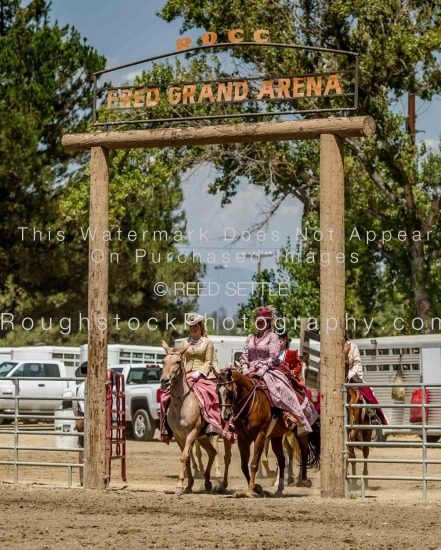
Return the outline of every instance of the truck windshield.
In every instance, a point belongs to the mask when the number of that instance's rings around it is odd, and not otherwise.
[[[151,368],[139,367],[131,369],[128,375],[126,384],[159,384],[161,375],[161,368]]]
[[[7,362],[2,362],[0,365],[0,377],[6,377],[9,372],[19,363],[15,362],[5,361]]]

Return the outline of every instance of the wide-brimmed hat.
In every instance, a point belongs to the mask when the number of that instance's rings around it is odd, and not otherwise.
[[[270,320],[270,321],[274,320],[276,314],[273,306],[262,306],[258,308],[257,308],[254,314],[254,317],[257,321],[257,319],[262,318],[266,320]]]
[[[204,322],[205,320],[204,316],[198,313],[190,313],[186,314],[186,323],[191,326],[195,325],[201,322]]]

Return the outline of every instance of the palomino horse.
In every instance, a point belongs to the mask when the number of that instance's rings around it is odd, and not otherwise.
[[[197,479],[202,478],[204,469],[202,459],[202,450],[200,445],[197,439],[196,439],[194,447],[194,453],[192,449],[190,457],[194,473],[194,477]],[[220,478],[222,474],[220,469],[219,460],[219,434],[212,434],[208,435],[209,439],[215,450],[216,454],[214,462],[215,474],[214,474],[217,479]],[[224,444],[226,441],[227,445],[230,445],[229,441],[224,440]]]
[[[347,392],[348,398],[348,420],[350,425],[364,425],[368,428],[353,428],[349,430],[348,440],[356,443],[357,439],[367,443],[371,442],[372,434],[372,429],[369,416],[365,407],[351,407],[351,405],[359,405],[366,402],[356,387],[350,387]],[[345,380],[349,371],[349,353],[350,347],[345,344]],[[348,459],[356,459],[355,450],[356,444],[348,447]],[[362,447],[363,458],[368,460],[370,447],[366,445]],[[368,475],[368,463],[364,461],[363,472],[364,477]],[[351,462],[352,475],[356,475],[356,462]],[[356,480],[350,480],[353,482],[349,485],[355,485]],[[366,480],[366,485],[368,484],[368,480]]]
[[[176,494],[191,493],[194,483],[194,479],[190,463],[190,453],[197,438],[202,448],[208,453],[208,462],[204,474],[204,485],[207,492],[213,488],[210,479],[211,469],[215,458],[216,452],[209,439],[206,435],[200,435],[207,423],[202,416],[197,398],[187,382],[182,356],[190,344],[178,349],[170,348],[163,340],[162,345],[167,354],[163,361],[163,370],[161,378],[161,388],[170,390],[170,403],[167,413],[167,421],[181,450],[181,467],[178,484],[176,490]],[[231,459],[231,444],[226,440],[224,462],[225,466],[223,481],[216,486],[217,491],[226,490],[228,483],[228,470]],[[184,475],[187,470],[187,485],[184,490]]]
[[[254,482],[266,437],[270,438],[273,451],[277,457],[279,472],[279,482],[276,489],[275,496],[281,496],[284,488],[284,481],[285,459],[282,442],[283,436],[288,430],[282,418],[278,418],[273,423],[271,408],[268,400],[262,391],[258,389],[254,382],[236,370],[227,370],[218,377],[218,387],[221,403],[223,419],[227,421],[232,418],[238,439],[238,444],[241,457],[241,468],[248,484],[248,489],[245,495],[250,497],[262,495],[262,488]],[[303,461],[305,468],[318,467],[320,458],[320,446],[317,430],[311,434],[305,433],[296,437],[303,452]],[[254,442],[253,457],[251,463],[251,476],[249,467],[250,453],[250,446]]]

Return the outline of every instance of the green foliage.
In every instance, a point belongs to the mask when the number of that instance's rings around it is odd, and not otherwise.
[[[87,131],[92,101],[92,74],[104,68],[105,60],[72,28],[49,23],[50,2],[33,0],[23,7],[20,1],[0,0],[0,72],[2,79],[0,90],[0,195],[2,206],[0,221],[0,311],[14,314],[15,330],[6,325],[2,335],[7,345],[33,344],[42,341],[49,344],[82,343],[88,338],[85,328],[80,332],[79,316],[87,317],[88,242],[84,235],[88,227],[89,188],[87,155],[67,155],[61,145],[62,134]],[[110,218],[112,237],[110,246],[113,262],[110,267],[109,300],[109,342],[159,343],[162,334],[171,340],[179,334],[166,320],[182,319],[184,309],[194,309],[194,301],[171,293],[164,297],[156,297],[153,290],[155,282],[164,281],[172,291],[175,281],[194,281],[203,270],[202,266],[187,259],[181,262],[176,260],[178,242],[185,242],[185,218],[182,208],[183,192],[180,186],[180,168],[166,151],[138,151],[132,152],[122,151],[111,153]],[[20,327],[23,317],[35,319],[35,328],[29,332]],[[149,330],[145,323],[152,317],[158,318],[158,330]],[[130,318],[140,319],[140,330],[131,330],[127,323]],[[70,330],[59,330],[62,318],[71,320]],[[136,262],[136,249],[144,249],[145,257]],[[152,238],[152,231],[163,231],[161,240]],[[133,242],[127,237],[130,230],[139,236]],[[42,317],[46,328],[53,321],[52,330],[41,329]],[[184,236],[180,241],[174,238],[180,230]],[[114,320],[116,314],[120,319],[118,329]]]
[[[390,230],[395,237],[387,243],[378,238],[372,243],[347,239],[347,261],[353,251],[358,255],[358,263],[347,262],[347,310],[350,315],[378,317],[378,331],[385,318],[390,319],[404,310],[412,317],[418,316],[428,322],[432,316],[440,316],[439,255],[441,199],[439,173],[441,158],[439,151],[427,151],[423,145],[416,150],[405,126],[405,118],[397,112],[397,101],[411,93],[427,101],[441,92],[441,73],[439,63],[441,48],[441,2],[425,0],[420,2],[391,0],[366,2],[359,0],[312,1],[282,0],[241,2],[234,0],[203,2],[199,0],[169,0],[160,13],[165,20],[183,19],[182,31],[195,28],[216,31],[220,41],[227,41],[227,32],[233,28],[244,28],[249,37],[253,29],[269,29],[271,41],[359,52],[360,56],[359,114],[373,115],[378,131],[370,140],[346,139],[346,228],[357,227],[363,238],[369,229],[381,236],[381,231]],[[263,186],[279,199],[291,193],[304,203],[304,227],[317,217],[318,151],[317,144],[291,143],[211,147],[209,158],[220,174],[210,190],[222,193],[224,203],[232,201],[240,177],[245,177],[252,183]],[[233,54],[241,68],[252,67],[261,74],[272,75],[303,73],[316,69],[320,62],[315,53],[298,50],[287,51],[268,48],[242,47],[234,49]],[[318,267],[280,265],[280,276],[292,277],[298,302],[292,307],[302,310],[315,309],[319,289]],[[326,57],[326,62],[336,70],[348,68],[343,59]],[[431,239],[418,241],[412,237],[419,231],[424,235],[431,231]],[[397,231],[407,232],[408,239],[396,239]],[[311,242],[303,245],[314,248],[316,244]]]

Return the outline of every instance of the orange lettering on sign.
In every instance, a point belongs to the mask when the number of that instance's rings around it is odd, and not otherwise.
[[[267,97],[273,99],[275,96],[273,85],[271,80],[264,80],[264,81],[261,86],[260,90],[257,96],[257,99],[261,99],[265,96],[269,96]]]
[[[307,89],[306,94],[309,97],[313,96],[312,95],[312,91],[317,96],[321,96],[322,92],[322,76],[320,75],[321,76],[317,76],[317,80],[314,76],[307,76],[306,89]]]
[[[226,101],[231,101],[232,97],[232,88],[233,84],[232,82],[224,83],[226,82],[221,82],[218,86],[217,102]]]
[[[305,92],[301,92],[300,89],[304,87],[305,83],[304,82],[304,77],[294,77],[293,80],[293,92],[292,97],[303,97],[305,94]]]
[[[291,82],[291,79],[287,78],[282,78],[278,79],[278,92],[277,96],[279,99],[286,98],[290,98],[290,94],[289,90]]]
[[[156,106],[159,102],[159,89],[156,87],[152,88],[148,88],[147,90],[146,101],[146,107],[151,107]]]
[[[328,80],[324,93],[325,96],[328,95],[331,90],[335,90],[335,91],[337,95],[341,95],[343,93],[338,79],[336,75],[330,75],[328,79]]]
[[[245,99],[247,97],[249,89],[246,81],[240,81],[234,83],[235,92],[234,95],[234,100],[237,101],[241,101]]]
[[[269,31],[260,29],[254,32],[254,41],[257,43],[264,43],[269,42]]]
[[[189,103],[193,103],[195,102],[195,98],[194,98],[196,90],[196,86],[194,85],[186,85],[182,87],[182,103],[185,104]]]
[[[202,103],[205,99],[207,99],[211,102],[215,102],[211,86],[211,84],[207,83],[209,84],[203,84],[201,91],[198,98],[198,103]]]
[[[112,108],[114,103],[119,103],[119,101],[118,90],[114,89],[110,90],[108,90],[107,97],[107,108],[110,109]]]
[[[233,43],[243,42],[243,33],[245,32],[241,29],[234,29],[229,32],[228,36],[228,40]]]
[[[121,89],[120,96],[120,105],[119,103],[120,108],[129,108],[133,105],[131,105],[132,90],[130,89]]]
[[[168,100],[171,105],[177,105],[181,100],[181,96],[180,87],[178,86],[171,86],[168,91]]]
[[[210,45],[215,43],[216,42],[218,37],[216,33],[212,32],[209,31],[209,32],[204,33],[201,38],[202,43],[205,45]]]
[[[184,37],[176,40],[176,47],[178,51],[181,51],[190,48],[191,41],[192,41],[190,37]]]

